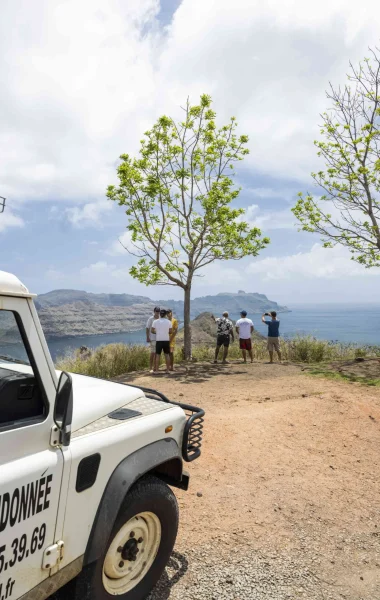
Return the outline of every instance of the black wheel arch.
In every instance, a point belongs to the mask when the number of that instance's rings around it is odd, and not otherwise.
[[[133,453],[120,462],[110,477],[104,491],[93,523],[84,558],[83,566],[89,565],[100,558],[106,549],[107,545],[114,523],[125,497],[133,484],[142,477],[149,473],[172,485],[187,489],[188,475],[183,473],[183,464],[181,451],[176,441],[172,438],[166,438],[147,445]]]

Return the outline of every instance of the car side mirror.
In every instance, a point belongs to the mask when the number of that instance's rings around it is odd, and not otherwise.
[[[60,376],[56,395],[54,413],[54,420],[59,429],[59,443],[63,446],[67,446],[70,444],[73,407],[73,400],[72,379],[70,375],[63,371]]]

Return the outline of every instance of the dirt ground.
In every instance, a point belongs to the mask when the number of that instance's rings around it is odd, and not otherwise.
[[[180,531],[176,547],[177,564],[153,594],[153,600],[170,598],[197,599],[295,598],[322,599],[376,600],[380,598],[380,436],[380,394],[378,389],[365,387],[358,383],[338,382],[312,376],[297,366],[264,363],[219,365],[198,363],[178,370],[173,376],[131,375],[122,380],[158,389],[172,399],[203,407],[206,411],[202,457],[189,466],[191,476],[189,492],[176,491],[181,511]],[[239,577],[254,578],[261,586],[263,568],[266,574],[263,592],[257,595]],[[251,557],[238,576],[228,575],[229,569],[236,573],[236,564]],[[200,584],[199,565],[207,574]],[[222,581],[222,586],[212,584],[215,577]]]

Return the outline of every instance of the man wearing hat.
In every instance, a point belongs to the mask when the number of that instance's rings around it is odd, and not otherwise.
[[[156,306],[154,309],[153,315],[150,316],[146,324],[146,340],[149,345],[150,343],[150,372],[153,373],[154,368],[155,364],[156,348],[156,334],[151,332],[152,325],[154,321],[160,318],[160,307]]]
[[[236,323],[236,331],[239,336],[239,341],[241,351],[242,349],[243,360],[245,364],[247,361],[247,357],[246,355],[248,351],[252,364],[253,358],[251,336],[254,330],[254,328],[252,320],[247,318],[247,312],[244,310],[240,312],[241,317]]]

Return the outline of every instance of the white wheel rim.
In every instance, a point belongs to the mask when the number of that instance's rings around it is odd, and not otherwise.
[[[155,560],[161,540],[161,523],[157,516],[150,512],[142,512],[135,516],[122,526],[114,538],[109,548],[103,564],[103,584],[108,593],[115,595],[125,594],[135,587],[145,576]]]

